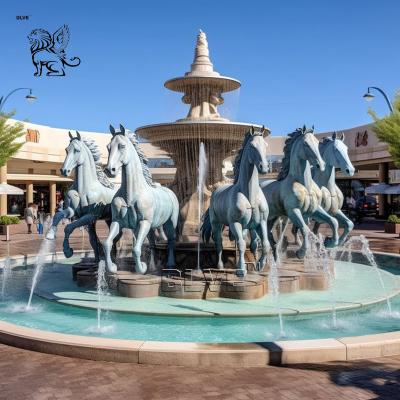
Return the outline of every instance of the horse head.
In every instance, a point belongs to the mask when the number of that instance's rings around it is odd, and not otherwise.
[[[320,145],[321,148],[323,148],[324,159],[328,165],[330,165],[336,168],[340,168],[342,173],[348,176],[354,176],[355,169],[350,160],[348,156],[348,148],[344,142],[344,134],[338,134],[334,132],[331,138],[326,138]]]
[[[248,162],[256,167],[260,174],[265,174],[269,171],[269,166],[267,158],[267,144],[264,139],[264,130],[265,132],[264,125],[260,131],[255,131],[253,126],[248,134],[252,136],[248,140],[249,151],[247,152]]]
[[[114,127],[110,124],[110,131],[112,135],[111,142],[107,146],[108,154],[109,152],[107,165],[104,171],[110,177],[115,177],[123,166],[129,162],[129,156],[126,150],[127,147],[130,142],[124,127],[120,124],[120,130],[116,131]]]
[[[308,129],[304,126],[301,129],[302,136],[301,134],[302,141],[300,142],[304,145],[298,147],[295,156],[301,159],[306,160],[314,167],[323,171],[325,170],[325,162],[322,158],[319,149],[319,142],[314,133],[314,128]]]
[[[82,150],[83,144],[80,133],[76,130],[76,137],[74,137],[69,130],[70,142],[66,149],[66,157],[60,171],[63,176],[68,177],[71,173],[74,168],[84,163],[85,158]]]

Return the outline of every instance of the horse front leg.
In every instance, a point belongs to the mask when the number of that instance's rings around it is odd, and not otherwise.
[[[65,257],[69,258],[72,257],[73,253],[73,249],[70,247],[69,242],[69,238],[75,229],[84,226],[88,225],[96,221],[96,217],[92,214],[88,214],[83,216],[75,221],[72,222],[65,227],[64,232],[63,250]]]
[[[215,243],[218,261],[217,262],[217,267],[218,269],[222,269],[224,268],[222,256],[223,248],[222,234],[222,230],[223,226],[217,222],[213,221],[212,226],[213,239]]]
[[[309,247],[309,235],[311,232],[304,220],[301,211],[297,207],[293,209],[289,209],[287,213],[289,218],[295,226],[299,228],[303,237],[303,242],[300,248],[296,251],[296,255],[298,259],[303,259]]]
[[[262,271],[265,265],[270,248],[270,244],[268,240],[268,237],[267,222],[263,219],[257,229],[257,231],[260,237],[262,245],[262,253],[257,263],[258,271]]]
[[[46,234],[46,239],[50,240],[54,240],[56,238],[57,228],[59,223],[65,218],[71,218],[74,216],[74,212],[71,207],[60,211],[57,211],[53,217],[51,226]]]
[[[348,236],[353,229],[354,227],[354,223],[340,210],[338,210],[334,216],[338,221],[339,225],[339,226],[344,228],[344,230],[338,241],[338,245],[341,246],[344,244],[348,237]]]
[[[167,268],[174,268],[175,266],[175,253],[174,255],[175,249],[176,233],[174,225],[171,219],[169,219],[164,225],[164,233],[166,234],[168,243],[168,251]]]
[[[135,268],[136,272],[144,275],[147,271],[147,267],[146,263],[141,261],[141,251],[143,243],[145,239],[149,232],[151,226],[148,220],[141,220],[139,223],[139,227],[137,232],[136,241],[134,245],[133,252],[135,263]]]
[[[103,248],[105,259],[106,267],[108,271],[113,273],[117,272],[117,267],[113,262],[111,257],[111,253],[114,242],[114,239],[119,235],[120,231],[120,226],[119,222],[115,221],[113,221],[110,226],[109,233],[107,237],[104,241],[103,244]]]
[[[338,245],[338,222],[335,218],[330,215],[320,206],[319,205],[317,209],[312,216],[313,219],[320,223],[327,223],[330,227],[332,231],[332,236],[330,237],[325,238],[325,239],[324,243],[325,247],[330,248],[334,247]]]
[[[272,231],[273,231],[274,224],[276,220],[276,218],[267,221],[267,231],[269,242],[272,248],[272,252],[274,257],[275,260],[276,258],[276,250],[277,252],[276,244],[277,244],[276,242]]]
[[[245,257],[246,243],[244,239],[243,238],[242,226],[239,222],[236,222],[229,224],[229,227],[236,240],[238,246],[239,252],[239,259],[236,266],[237,270],[236,271],[236,275],[239,277],[244,277],[247,273],[246,267],[245,264]]]

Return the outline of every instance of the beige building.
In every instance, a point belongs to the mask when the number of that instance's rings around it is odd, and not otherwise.
[[[0,178],[2,183],[7,183],[19,187],[25,191],[25,196],[1,195],[1,215],[10,214],[22,214],[26,203],[33,202],[39,204],[45,211],[53,214],[57,204],[63,196],[63,192],[70,186],[72,179],[61,176],[60,169],[65,157],[65,150],[69,142],[68,130],[23,122],[27,135],[20,140],[25,142],[17,154],[8,161],[7,165],[0,170]],[[149,162],[155,180],[161,183],[168,183],[174,175],[175,170],[171,164],[172,160],[162,151],[148,143],[144,143],[140,146],[149,158]],[[95,140],[100,149],[103,164],[107,163],[107,151],[106,147],[112,135],[108,133],[79,131],[84,136]],[[75,135],[75,131],[71,132]]]
[[[65,149],[69,142],[68,130],[29,123],[24,123],[27,137],[20,139],[25,142],[21,149],[0,171],[1,183],[5,182],[22,188],[25,192],[25,196],[1,196],[1,216],[8,213],[21,214],[27,202],[35,202],[44,208],[46,212],[53,213],[64,192],[71,185],[72,179],[61,176],[59,171],[65,157]],[[386,144],[378,141],[372,130],[373,125],[370,124],[344,130],[345,142],[349,148],[349,156],[356,169],[356,173],[352,179],[345,178],[338,172],[337,177],[341,187],[349,193],[355,184],[366,186],[374,182],[400,183],[400,173],[394,166]],[[149,160],[149,164],[154,179],[163,184],[169,183],[173,180],[175,172],[172,161],[166,153],[149,143],[144,142],[140,145]],[[271,179],[275,178],[279,169],[283,153],[285,137],[281,136],[269,136],[267,140],[272,171],[267,177]],[[107,162],[107,153],[106,146],[110,140],[110,134],[102,132],[90,132],[80,131],[82,136],[94,139],[100,148],[103,164]],[[227,159],[224,163],[225,172],[229,175],[231,167],[231,160]],[[380,201],[382,214],[384,201],[382,195]],[[323,137],[332,133],[322,133],[317,135]]]

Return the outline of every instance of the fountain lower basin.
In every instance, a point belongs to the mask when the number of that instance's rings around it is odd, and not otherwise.
[[[26,312],[25,307],[29,292],[27,285],[32,274],[31,261],[14,260],[11,284],[13,295],[6,294],[6,299],[0,303],[0,342],[48,352],[94,359],[184,365],[204,365],[204,356],[209,365],[232,365],[240,360],[240,365],[263,365],[277,362],[273,355],[278,350],[280,362],[311,362],[371,357],[372,347],[377,355],[396,354],[400,351],[400,334],[396,334],[400,317],[399,276],[382,271],[383,278],[392,298],[393,315],[388,315],[384,296],[376,282],[376,274],[367,266],[355,263],[339,263],[336,268],[336,282],[340,288],[342,280],[354,282],[350,289],[343,286],[337,293],[337,328],[332,327],[331,309],[329,295],[326,291],[312,291],[281,295],[281,305],[285,321],[285,337],[280,337],[278,320],[273,302],[268,303],[268,297],[250,301],[236,301],[232,299],[198,300],[180,300],[168,298],[126,299],[106,295],[101,308],[105,310],[103,322],[104,328],[100,333],[94,329],[97,320],[96,305],[97,299],[95,291],[77,287],[71,280],[71,264],[76,263],[76,259],[58,260],[59,266],[46,265],[34,299],[31,312]],[[364,275],[369,278],[357,286],[365,288],[365,293],[355,297],[355,284]],[[386,264],[399,274],[399,258],[393,258]],[[368,343],[373,341],[374,345],[368,344],[368,352],[355,351],[356,343]],[[58,284],[51,292],[44,293],[48,279]],[[143,350],[145,355],[151,347],[152,357],[139,360],[138,355]],[[131,353],[139,342],[140,348]],[[297,302],[294,308],[293,299]]]

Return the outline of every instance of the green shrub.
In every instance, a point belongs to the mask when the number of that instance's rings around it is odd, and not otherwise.
[[[0,225],[7,225],[18,224],[20,221],[20,219],[16,216],[0,216]]]
[[[400,217],[396,215],[393,214],[388,217],[388,222],[398,224],[400,224]]]

